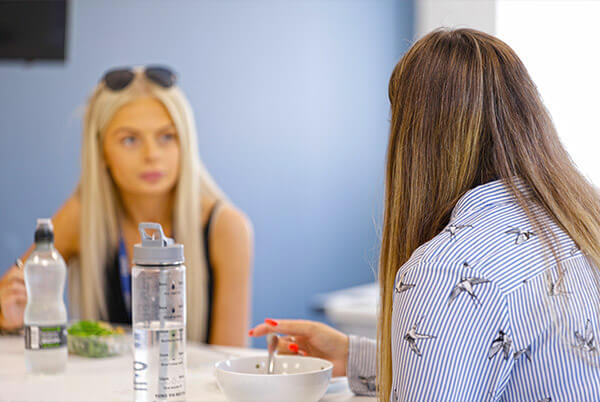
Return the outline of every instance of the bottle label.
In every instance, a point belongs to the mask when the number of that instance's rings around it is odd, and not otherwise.
[[[41,326],[29,325],[25,325],[25,348],[29,350],[40,350],[58,348],[63,347],[67,345],[67,331],[65,325]]]

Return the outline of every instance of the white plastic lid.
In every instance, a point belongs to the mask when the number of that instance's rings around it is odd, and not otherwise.
[[[139,229],[142,241],[141,243],[134,245],[133,263],[137,265],[150,266],[159,266],[178,265],[184,263],[183,245],[174,243],[174,240],[165,236],[161,225],[157,223],[144,222],[139,224]],[[145,231],[149,229],[154,229],[155,233],[151,236]]]

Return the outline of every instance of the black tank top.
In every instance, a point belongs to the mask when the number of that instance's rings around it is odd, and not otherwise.
[[[119,263],[119,256],[117,251],[112,258],[108,260],[105,272],[106,292],[105,290],[108,318],[108,322],[131,325],[131,318],[127,311],[120,284]],[[213,269],[210,258],[209,235],[212,222],[219,203],[216,202],[211,211],[207,222],[203,230],[204,238],[204,248],[206,261],[207,277],[208,301],[206,333],[203,341],[210,344],[210,331],[212,323],[212,311],[214,291],[214,276]]]

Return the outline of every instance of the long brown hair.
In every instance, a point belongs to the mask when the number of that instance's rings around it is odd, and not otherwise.
[[[387,153],[385,204],[379,277],[381,293],[378,335],[379,387],[380,400],[388,400],[392,378],[391,345],[391,320],[393,284],[397,271],[409,258],[415,249],[435,236],[448,224],[451,212],[460,197],[475,186],[503,178],[536,227],[545,232],[511,178],[518,177],[531,188],[534,202],[543,208],[571,237],[596,267],[600,267],[600,199],[595,189],[577,170],[561,143],[551,119],[534,84],[521,60],[509,46],[493,36],[471,29],[440,29],[430,33],[415,43],[396,66],[389,82],[389,96],[391,104],[391,129]]]

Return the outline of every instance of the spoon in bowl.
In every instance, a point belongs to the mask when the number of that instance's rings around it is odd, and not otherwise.
[[[279,343],[279,338],[275,333],[271,333],[267,335],[268,356],[267,369],[267,374],[274,374],[275,355],[277,351],[278,341]]]

